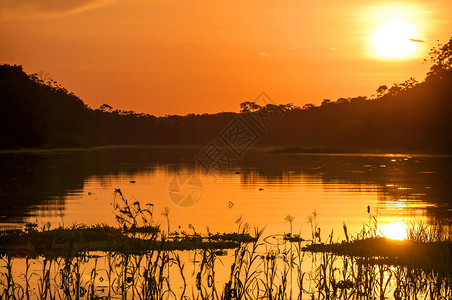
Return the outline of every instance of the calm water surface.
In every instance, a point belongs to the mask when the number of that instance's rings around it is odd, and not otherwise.
[[[452,215],[452,158],[444,156],[396,155],[345,155],[287,154],[271,153],[266,149],[259,149],[248,152],[238,164],[214,176],[195,166],[193,158],[201,149],[195,148],[110,148],[70,151],[51,151],[28,153],[0,153],[0,224],[2,228],[21,227],[26,222],[51,223],[53,227],[60,225],[86,224],[90,225],[99,223],[116,224],[111,205],[115,189],[120,189],[128,200],[154,204],[154,221],[167,228],[166,219],[161,213],[165,208],[169,209],[170,230],[187,230],[191,223],[197,231],[205,232],[207,227],[214,232],[234,231],[237,227],[236,221],[240,218],[251,226],[266,227],[267,234],[289,232],[289,224],[284,220],[288,214],[294,217],[293,230],[309,236],[311,231],[306,219],[313,211],[317,211],[319,224],[325,237],[334,229],[336,237],[341,238],[343,221],[354,234],[368,223],[371,215],[376,215],[380,229],[389,237],[400,238],[404,236],[406,225],[414,221],[432,222],[436,219],[450,222]],[[180,186],[179,194],[186,195],[192,192],[202,193],[198,202],[190,207],[179,207],[172,201],[175,191],[170,184],[175,178],[182,179],[194,174],[202,183],[202,189],[192,190],[191,185]],[[370,215],[366,212],[370,205]]]

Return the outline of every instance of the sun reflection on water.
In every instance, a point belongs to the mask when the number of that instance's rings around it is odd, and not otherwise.
[[[396,240],[402,240],[407,239],[407,235],[408,229],[407,225],[402,223],[389,223],[391,224],[386,224],[381,226],[381,231],[382,235],[388,238]]]

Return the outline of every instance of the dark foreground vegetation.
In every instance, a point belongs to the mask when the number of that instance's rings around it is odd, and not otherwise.
[[[126,254],[141,254],[151,251],[185,250],[202,249],[216,249],[216,250],[237,248],[241,243],[247,243],[255,240],[247,233],[221,233],[202,235],[198,234],[194,229],[192,233],[182,232],[170,232],[169,221],[169,208],[163,212],[168,222],[168,227],[166,232],[153,222],[153,204],[146,204],[143,208],[140,202],[130,203],[123,195],[120,189],[114,191],[113,212],[119,224],[119,228],[102,224],[93,226],[75,225],[69,228],[60,227],[55,229],[51,229],[51,223],[45,224],[39,231],[36,223],[27,223],[24,229],[15,229],[0,231],[0,255],[6,255],[16,257],[36,257],[40,256],[51,257],[72,257],[92,251],[116,252]]]
[[[82,100],[51,79],[39,74],[26,75],[21,66],[0,65],[0,148],[40,147],[81,147],[99,145],[133,145],[176,144],[205,145],[219,134],[231,120],[241,114],[250,114],[258,118],[277,110],[281,115],[270,122],[269,132],[262,135],[259,144],[296,146],[302,149],[334,149],[338,151],[398,151],[450,153],[452,149],[452,133],[449,119],[452,112],[452,38],[448,43],[432,50],[430,60],[431,68],[423,82],[418,82],[413,78],[389,87],[382,84],[371,98],[364,97],[340,98],[335,101],[325,99],[319,107],[308,103],[301,108],[290,104],[282,105],[259,103],[248,101],[241,103],[241,113],[226,112],[213,114],[156,117],[152,115],[114,109],[106,104],[96,109],[89,108]]]
[[[39,231],[35,230],[7,230],[0,233],[0,254],[16,257],[37,257],[41,256],[52,257],[73,257],[91,251],[97,251],[136,254],[141,254],[153,250],[182,250],[205,249],[233,249],[237,247],[240,241],[248,242],[254,239],[247,234],[215,234],[206,236],[196,235],[188,235],[164,237],[157,239],[159,232],[158,227],[138,228],[129,230],[103,225],[89,227],[82,225],[68,228],[61,227],[56,229]],[[137,232],[140,237],[130,235]]]
[[[311,252],[329,252],[338,255],[342,255],[358,257],[370,263],[392,265],[402,265],[414,269],[422,269],[428,271],[434,270],[438,271],[449,272],[452,270],[452,241],[448,240],[429,242],[424,242],[408,240],[394,240],[383,237],[370,238],[362,239],[351,242],[327,244],[316,244],[308,245],[305,249]]]
[[[345,241],[336,244],[332,232],[323,240],[315,211],[308,219],[312,230],[311,236],[305,237],[292,233],[293,217],[287,216],[285,220],[290,223],[290,232],[264,237],[264,230],[255,229],[251,236],[248,227],[239,220],[236,233],[199,235],[192,226],[192,233],[179,232],[166,233],[163,227],[154,225],[152,205],[142,206],[139,202],[129,203],[117,189],[113,206],[120,227],[100,226],[90,227],[76,226],[51,230],[49,223],[38,230],[36,224],[27,224],[24,230],[11,230],[0,232],[0,299],[245,299],[450,299],[452,295],[452,264],[450,226],[417,224],[410,227],[407,240],[401,241],[390,240],[379,236],[377,222],[366,226],[355,236],[350,236],[344,224]],[[170,228],[168,209],[161,212],[167,219],[167,232]]]

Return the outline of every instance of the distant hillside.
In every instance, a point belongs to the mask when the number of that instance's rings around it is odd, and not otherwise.
[[[260,132],[258,121],[252,124],[259,132],[258,143],[277,147],[294,146],[313,149],[335,149],[339,151],[396,151],[452,153],[452,128],[450,118],[452,111],[452,40],[434,51],[431,56],[432,66],[424,82],[419,83],[412,78],[403,83],[390,87],[380,86],[372,100],[365,97],[340,98],[335,101],[325,99],[320,107],[308,103],[301,108],[290,104],[261,106],[253,102],[241,103],[241,113],[226,113],[159,117],[127,111],[116,110],[106,104],[97,109],[88,108],[79,98],[56,83],[36,74],[27,75],[20,66],[0,65],[0,148],[41,147],[80,147],[100,145],[188,144],[205,145],[217,137],[232,120],[239,115],[248,120],[264,120],[269,114],[273,116],[265,125],[268,132]]]

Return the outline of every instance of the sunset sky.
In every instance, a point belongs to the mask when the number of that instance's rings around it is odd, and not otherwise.
[[[333,99],[362,95],[371,96],[379,85],[403,81],[413,76],[422,81],[429,66],[422,63],[432,46],[448,41],[452,34],[452,2],[448,0],[386,2],[354,0],[335,1],[265,0],[184,0],[83,0],[71,1],[49,0],[0,0],[0,63],[21,64],[28,73],[45,72],[95,109],[105,102],[116,108],[149,113],[155,115],[237,111],[241,102],[254,99],[261,91],[265,91],[278,103],[293,103],[301,106],[306,103],[320,104],[324,98]]]

